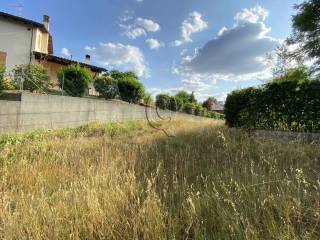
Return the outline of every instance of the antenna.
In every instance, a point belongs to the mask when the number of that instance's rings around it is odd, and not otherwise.
[[[9,6],[16,8],[19,16],[22,16],[22,10],[23,12],[24,5],[23,5],[20,3],[15,3],[17,4],[12,4]]]

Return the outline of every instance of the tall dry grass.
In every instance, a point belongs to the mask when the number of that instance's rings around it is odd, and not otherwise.
[[[73,130],[69,129],[50,132],[37,132],[20,135],[4,135],[0,137],[0,239],[7,239],[320,239],[320,146],[259,139],[239,130],[225,128],[222,122],[212,121],[197,122],[183,121],[175,121],[170,123],[161,123],[175,131],[177,138],[167,138],[160,132],[150,128],[144,122],[132,122],[124,124],[90,125]]]

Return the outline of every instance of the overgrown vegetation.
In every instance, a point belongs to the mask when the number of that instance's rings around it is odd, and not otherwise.
[[[224,128],[223,123],[211,120],[198,122],[178,121],[156,123],[163,128],[175,131],[177,138],[165,138],[163,133],[155,130],[140,122],[131,122],[127,124],[90,125],[76,129],[29,133],[20,135],[5,135],[0,137],[0,239],[205,239],[320,239],[320,214],[319,203],[320,195],[319,162],[320,150],[319,146],[259,139],[239,130]]]
[[[144,85],[140,82],[138,77],[135,73],[131,72],[122,72],[115,70],[104,74],[102,78],[97,78],[94,83],[94,86],[101,96],[107,99],[113,99],[118,98],[124,101],[131,103],[141,103],[142,100],[146,100],[150,102],[150,99],[144,99],[144,97],[148,95],[145,91]]]
[[[79,64],[74,64],[66,66],[65,66],[60,69],[58,73],[59,85],[59,87],[65,91],[68,95],[76,97],[82,97],[88,94],[89,83],[92,81],[92,75],[90,70],[86,68],[81,67]]]
[[[95,90],[99,93],[101,97],[105,98],[107,100],[111,99],[115,99],[119,94],[119,91],[117,83],[111,76],[108,76],[104,75],[104,76],[96,78],[94,82],[94,86]]]
[[[320,9],[320,0],[309,0],[295,6],[295,9],[298,11],[296,15],[293,16],[293,32],[292,36],[288,40],[288,44],[297,44],[299,47],[295,54],[303,58],[315,59],[315,69],[320,75],[320,19],[319,15]]]
[[[291,69],[285,76],[274,79],[273,81],[257,88],[249,88],[241,90],[237,90],[228,95],[225,106],[226,121],[229,126],[234,127],[238,127],[268,129],[293,130],[298,131],[320,131],[320,79],[310,80],[310,72],[305,68],[298,68],[296,69]]]
[[[193,114],[197,116],[201,116],[220,119],[224,119],[224,115],[216,112],[212,111],[214,104],[216,104],[219,102],[215,98],[211,97],[202,103],[201,103],[196,100],[193,92],[190,94],[185,91],[180,91],[174,96],[170,96],[166,94],[160,94],[156,96],[156,106],[162,109],[167,109],[173,111],[181,111],[188,114]]]
[[[4,66],[0,64],[0,91],[5,90],[12,90],[16,88],[16,87],[10,77],[6,77],[5,74],[5,70],[6,70]]]
[[[145,89],[143,84],[135,77],[130,75],[118,80],[118,84],[119,92],[121,100],[126,101],[130,103],[139,103],[143,98],[145,93]]]
[[[32,92],[43,92],[49,89],[50,85],[48,73],[46,69],[42,65],[38,64],[24,64],[26,65],[21,65],[17,66],[13,69],[14,81],[14,85],[16,88],[20,88],[20,87],[25,90],[28,90]]]

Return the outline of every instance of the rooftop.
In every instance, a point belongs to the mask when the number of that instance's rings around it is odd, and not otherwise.
[[[58,63],[63,65],[76,64],[80,64],[81,67],[85,67],[91,69],[92,71],[99,72],[107,72],[107,70],[105,68],[99,67],[93,65],[80,62],[69,59],[64,58],[52,55],[34,51],[35,52],[33,52],[36,59],[44,60],[46,61]]]
[[[9,20],[19,22],[23,24],[38,28],[45,32],[47,32],[47,30],[44,25],[44,24],[20,17],[3,12],[0,11],[0,18]]]

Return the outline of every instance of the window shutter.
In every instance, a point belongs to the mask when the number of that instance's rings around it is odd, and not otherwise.
[[[1,52],[0,50],[0,65],[6,66],[6,60],[7,54],[5,52]]]

